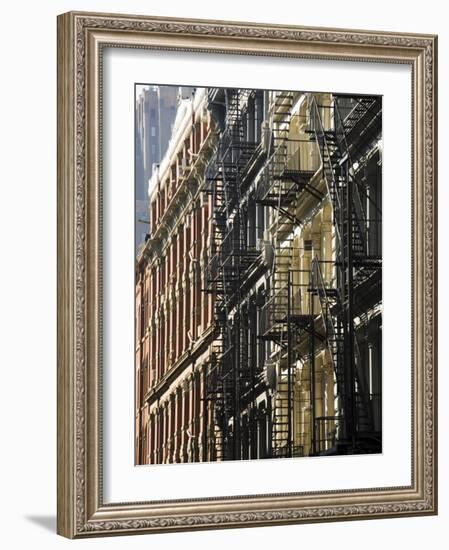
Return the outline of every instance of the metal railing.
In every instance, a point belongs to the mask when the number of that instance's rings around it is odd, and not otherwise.
[[[342,417],[338,415],[336,416],[323,416],[315,418],[315,440],[314,445],[315,449],[315,453],[320,454],[331,450],[336,444],[341,428]]]

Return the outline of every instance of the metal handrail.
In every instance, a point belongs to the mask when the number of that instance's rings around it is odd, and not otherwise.
[[[367,244],[366,227],[367,229],[367,217],[365,212],[360,194],[360,185],[353,172],[353,164],[349,149],[349,145],[343,120],[340,113],[337,102],[334,102],[334,111],[337,120],[335,125],[337,133],[337,128],[341,128],[342,137],[343,137],[342,141],[344,146],[344,151],[348,158],[348,174],[354,184],[353,189],[356,192],[352,194],[355,199],[354,203],[356,215],[356,221],[359,233],[363,241],[363,246],[366,253],[368,249]],[[360,217],[363,224],[364,231],[360,226],[359,222]],[[365,193],[365,198],[368,198]]]
[[[312,261],[312,265],[316,272],[320,284],[319,288],[321,288],[323,292],[326,304],[326,314],[324,313],[322,300],[320,296],[320,305],[326,329],[326,332],[328,329],[328,319],[330,319],[330,326],[332,329],[333,336],[335,337],[335,327],[331,313],[330,314],[328,303],[329,303],[326,292],[326,285],[323,277],[318,258],[315,256]],[[372,423],[371,412],[365,398],[366,394],[365,390],[366,386],[366,382],[363,371],[361,368],[361,354],[357,338],[354,336],[354,353],[356,372],[359,383],[361,386],[359,394],[362,398],[364,402],[364,406],[366,407],[370,422]],[[333,354],[331,354],[331,359],[336,372],[337,365],[335,364]]]
[[[323,141],[323,151],[326,150],[327,157],[326,160],[332,175],[334,185],[336,188],[336,182],[329,149],[323,124],[316,99],[314,95],[311,93],[309,97],[311,101],[310,105],[313,110],[314,117],[313,118],[313,130],[315,133],[317,142],[319,146],[318,132],[317,134],[316,122],[319,122],[319,128]],[[322,153],[321,147],[318,147],[320,153],[323,169],[324,178],[329,196],[331,196],[331,190],[325,168],[325,160]],[[336,232],[338,247],[340,250],[341,246],[341,236],[338,224],[334,224]],[[335,195],[339,212],[341,209],[341,203],[339,193],[335,191]]]
[[[326,307],[324,310],[323,305],[323,301],[321,297],[320,293],[318,293],[321,311],[324,322],[326,329],[326,339],[329,339],[328,332],[330,327],[331,331],[331,337],[335,338],[336,334],[336,329],[334,323],[333,318],[329,309],[329,300],[326,291],[329,287],[327,287],[323,277],[319,261],[316,255],[312,260],[311,268],[312,272],[312,282],[315,273],[318,280],[316,286],[323,291]],[[331,354],[333,365],[334,363],[334,369],[336,369],[336,364],[335,366],[333,355]]]

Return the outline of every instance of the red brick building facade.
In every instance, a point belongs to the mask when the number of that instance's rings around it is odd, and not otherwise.
[[[204,292],[204,268],[210,248],[210,207],[201,190],[204,171],[203,159],[207,157],[213,140],[211,121],[204,102],[205,97],[198,93],[194,100],[186,100],[183,110],[179,113],[169,152],[150,182],[153,187],[150,198],[150,235],[138,256],[136,269],[136,464],[150,464],[210,460],[207,450],[208,438],[213,437],[212,418],[205,396],[205,364],[209,355],[212,342],[212,297]]]

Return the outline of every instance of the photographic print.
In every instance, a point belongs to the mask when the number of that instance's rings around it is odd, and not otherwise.
[[[382,97],[374,96],[251,89],[206,88],[141,84],[135,85],[135,173],[136,393],[135,464],[155,464],[381,453],[382,449]]]

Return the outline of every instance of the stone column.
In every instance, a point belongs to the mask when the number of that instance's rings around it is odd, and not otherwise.
[[[147,461],[148,465],[153,463],[154,441],[154,415],[152,412],[149,414],[148,431],[148,452]]]
[[[325,413],[327,417],[332,417],[336,416],[336,402],[335,404],[336,396],[336,389],[335,384],[334,371],[332,362],[327,360],[326,357],[326,361],[323,367],[323,371],[325,380],[326,381],[325,386],[324,401],[325,399]],[[338,423],[338,419],[337,421],[329,421],[329,431],[335,435]],[[329,447],[331,446],[332,442],[330,442]]]
[[[161,412],[160,410],[161,430],[161,462],[163,465],[166,461],[166,436],[167,426],[166,409],[166,405],[165,401],[160,404]]]
[[[179,408],[180,404],[179,395],[179,388],[176,388],[173,394],[174,409],[173,428],[173,444],[172,448],[173,462],[176,463],[180,462],[179,458],[180,442],[179,438],[180,432],[179,420],[180,420]]]
[[[300,281],[301,295],[301,308],[304,313],[308,313],[309,309],[309,293],[305,290],[309,284],[309,274],[311,259],[311,250],[309,249],[306,250],[306,242],[310,240],[310,225],[307,225],[303,230],[301,234],[302,243],[302,253],[300,254],[299,261],[301,273]]]
[[[166,374],[171,366],[169,361],[170,353],[169,355],[170,335],[170,326],[169,322],[170,318],[170,313],[169,292],[167,287],[165,294],[165,306],[164,310],[165,328],[164,336],[165,338],[164,344],[165,370]]]
[[[301,409],[301,434],[300,441],[303,447],[303,451],[305,456],[309,455],[311,448],[311,428],[310,424],[311,420],[310,395],[310,381],[305,382],[305,380],[302,384],[301,394],[301,400],[302,404]]]
[[[187,393],[187,390],[185,382],[183,382],[181,388],[181,395],[182,401],[181,408],[182,412],[181,433],[181,451],[180,455],[181,462],[187,462],[187,455],[186,451],[187,447],[187,441],[188,439],[186,431],[187,429],[187,407],[188,401],[186,393]]]
[[[315,401],[316,399],[315,407],[315,413],[316,417],[324,416],[323,407],[323,393],[324,388],[323,379],[323,374],[321,357],[319,355],[316,359],[315,382]]]
[[[318,258],[318,260],[322,260],[321,239],[321,215],[319,212],[314,218],[312,222],[311,234],[312,246],[311,259]],[[318,296],[314,296],[313,299],[314,300],[313,309],[315,314],[320,311],[320,301]],[[323,265],[320,265],[321,270],[322,269]],[[315,281],[315,285],[316,283],[319,281]]]
[[[332,273],[333,269],[332,260],[332,221],[323,221],[321,228],[321,259],[325,261],[324,265],[322,267],[323,278],[328,285],[332,278]]]
[[[150,447],[151,425],[151,419],[149,405],[147,404],[145,408],[145,436],[144,459],[144,463],[147,464],[149,463]]]
[[[205,449],[204,448],[204,423],[205,419],[204,410],[204,406],[205,402],[203,400],[205,396],[204,393],[204,377],[205,367],[203,366],[198,372],[198,378],[197,382],[199,386],[199,390],[197,393],[199,400],[197,410],[198,410],[197,427],[197,434],[198,460],[203,462]]]
[[[165,453],[165,462],[169,464],[170,454],[170,437],[171,419],[170,402],[169,397],[168,397],[165,402],[165,410],[166,426]]]
[[[316,358],[315,367],[315,422],[316,426],[315,430],[316,444],[316,450],[318,451],[322,449],[322,440],[325,435],[325,421],[321,420],[317,421],[318,418],[325,416],[324,411],[324,386],[322,362],[322,356],[321,354]]]
[[[191,462],[194,460],[193,448],[194,442],[194,429],[193,425],[194,409],[194,405],[193,376],[189,374],[187,381],[187,391],[189,396],[188,419],[187,425],[187,429],[190,435],[187,440],[187,449],[188,461]]]
[[[184,225],[184,236],[183,240],[184,246],[184,251],[182,275],[183,303],[183,317],[182,324],[183,328],[182,349],[182,353],[186,350],[188,346],[188,338],[187,334],[188,328],[188,320],[190,312],[190,305],[188,302],[188,294],[189,284],[187,266],[187,259],[189,252],[189,229],[186,223]],[[187,214],[185,220],[186,222],[189,215]]]
[[[161,463],[162,437],[161,430],[161,412],[160,407],[157,407],[155,413],[155,442],[154,457],[153,464],[157,464]]]

